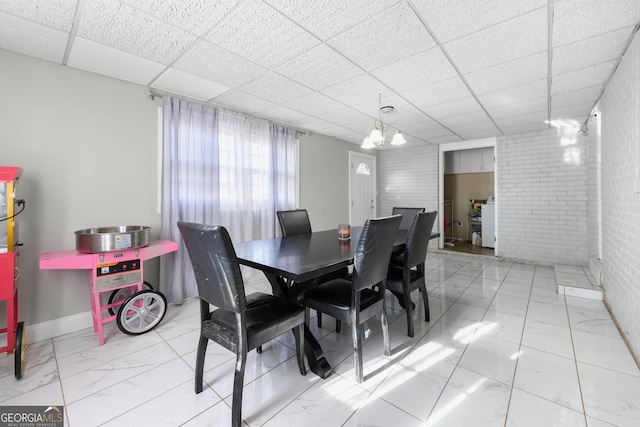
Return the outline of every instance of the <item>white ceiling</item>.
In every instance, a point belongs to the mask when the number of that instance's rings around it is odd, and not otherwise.
[[[640,0],[219,0],[1,0],[0,5],[0,48],[148,86],[153,92],[177,94],[359,144],[378,116],[379,93],[383,104],[395,106],[395,112],[383,116],[384,122],[397,124],[411,144],[453,142],[547,128],[549,119],[573,119],[584,122],[604,89],[640,21]]]

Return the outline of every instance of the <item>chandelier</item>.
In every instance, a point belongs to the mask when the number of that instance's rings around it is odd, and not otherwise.
[[[381,94],[379,94],[379,120],[376,120],[373,128],[368,135],[364,139],[361,148],[367,149],[381,147],[385,145],[387,131],[393,127],[396,131],[391,141],[391,145],[401,145],[407,143],[397,126],[390,124],[385,124],[382,120],[382,113],[389,113],[394,111],[394,106],[381,106]]]

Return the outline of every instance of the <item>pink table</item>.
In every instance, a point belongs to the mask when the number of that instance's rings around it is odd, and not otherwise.
[[[99,335],[100,345],[104,345],[103,324],[116,319],[117,315],[103,316],[102,311],[121,305],[123,301],[120,301],[101,306],[100,293],[111,292],[118,289],[128,287],[132,288],[132,292],[142,290],[143,278],[143,261],[178,250],[178,244],[169,240],[158,240],[150,242],[146,247],[112,252],[98,253],[85,253],[74,250],[44,253],[40,255],[39,269],[76,269],[89,270],[90,275],[91,305],[94,330]]]

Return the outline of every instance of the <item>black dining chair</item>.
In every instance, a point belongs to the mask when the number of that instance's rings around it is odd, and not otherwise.
[[[294,209],[296,210],[278,211],[276,212],[283,237],[301,234],[307,234],[312,232],[311,226],[307,210],[305,209]],[[311,281],[300,284],[296,287],[300,290],[294,297],[298,303],[304,294],[304,290],[314,286],[319,283],[321,283],[338,278],[345,277],[350,273],[346,267],[337,271],[329,273]],[[317,324],[318,328],[322,328],[322,315],[317,312]],[[336,319],[336,332],[340,332],[341,328],[340,322]]]
[[[388,290],[394,294],[406,312],[408,336],[414,337],[413,310],[414,306],[410,296],[412,292],[419,289],[422,295],[425,311],[425,321],[430,322],[428,298],[425,279],[425,264],[430,236],[438,212],[432,211],[415,215],[407,233],[407,238],[400,266],[393,260],[389,268],[386,281]]]
[[[385,356],[390,356],[390,350],[388,332],[388,322],[385,304],[385,282],[391,253],[401,219],[400,215],[382,218],[366,220],[358,242],[354,259],[353,270],[350,280],[342,278],[329,281],[307,291],[302,300],[302,304],[306,307],[331,316],[351,326],[356,377],[358,383],[363,382],[362,337],[362,324],[372,317],[379,314],[381,318]],[[376,290],[371,289],[376,284]]]
[[[246,296],[240,268],[230,236],[224,227],[192,223],[180,221],[178,226],[190,258],[198,288],[198,295],[200,299],[201,329],[197,352],[195,378],[195,394],[201,393],[203,386],[203,373],[206,349],[209,339],[236,353],[236,359],[232,407],[232,423],[233,427],[241,425],[242,396],[247,352],[292,329],[295,337],[298,366],[301,374],[306,375],[303,332],[305,316],[305,309],[299,305],[281,298],[257,292]],[[214,305],[218,308],[212,311],[210,305]]]
[[[392,207],[392,215],[396,215],[398,214],[402,215],[402,220],[399,229],[402,230],[408,230],[412,222],[415,215],[419,213],[425,212],[425,208],[401,207]]]

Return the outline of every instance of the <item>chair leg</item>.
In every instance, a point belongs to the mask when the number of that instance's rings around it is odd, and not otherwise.
[[[356,322],[352,322],[351,326],[352,332],[352,342],[354,354],[355,375],[357,383],[363,383],[363,364],[362,347],[362,343],[360,337],[360,326]]]
[[[341,331],[341,324],[342,322],[336,319],[336,333],[340,333]]]
[[[246,362],[246,348],[239,348],[238,351],[235,370],[233,391],[232,410],[232,427],[241,427],[242,421],[242,415],[241,417],[242,409],[243,384]]]
[[[413,313],[413,309],[412,302],[410,296],[410,294],[407,290],[403,295],[407,321],[407,328],[409,337],[414,337]]]
[[[202,392],[203,388],[203,372],[205,356],[208,343],[208,339],[205,335],[200,335],[199,343],[197,350],[196,367],[195,376],[195,393],[198,394]]]
[[[262,347],[261,345],[257,347],[256,350],[257,354],[262,354]]]
[[[383,335],[384,351],[384,355],[387,357],[391,357],[390,346],[388,326],[388,319],[386,311],[386,307],[383,299],[383,308],[381,314],[381,323]]]
[[[299,325],[293,329],[296,345],[296,352],[297,360],[299,368],[301,375],[306,376],[306,368],[304,360],[304,325]]]
[[[430,322],[430,313],[428,299],[428,295],[425,284],[423,285],[419,288],[422,294],[424,307],[425,307],[425,320],[426,322]]]
[[[317,311],[317,324],[318,328],[321,328],[322,326],[322,313],[319,311]]]

